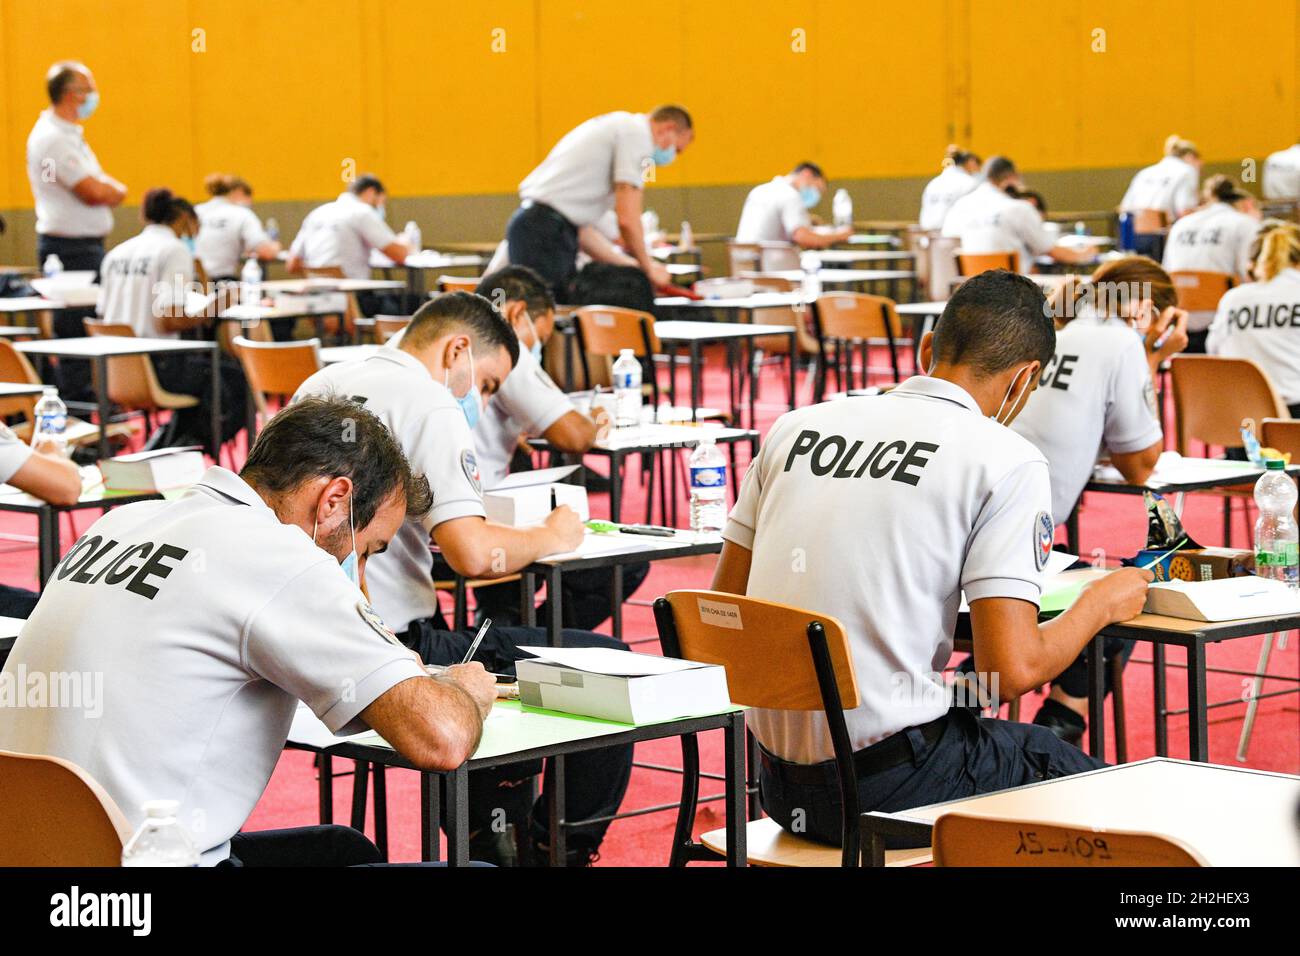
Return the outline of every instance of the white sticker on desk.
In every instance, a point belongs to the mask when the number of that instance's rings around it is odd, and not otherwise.
[[[735,604],[701,599],[698,603],[700,619],[703,623],[718,627],[740,630],[744,629],[739,606]]]

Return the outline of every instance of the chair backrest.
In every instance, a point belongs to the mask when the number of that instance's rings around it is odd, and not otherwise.
[[[1138,234],[1148,234],[1157,233],[1165,229],[1168,225],[1168,215],[1164,210],[1152,209],[1139,209],[1132,212],[1133,231]]]
[[[796,329],[798,349],[802,353],[813,354],[817,352],[818,346],[811,319],[811,310],[802,305],[785,308],[764,309],[759,312],[744,312],[742,321],[753,321],[759,324],[789,326]],[[757,292],[788,293],[798,291],[802,285],[798,280],[756,272],[747,272],[734,277],[751,283]],[[789,349],[788,339],[783,336],[764,336],[754,340],[755,347],[768,354],[786,354]]]
[[[935,866],[957,867],[1200,867],[1209,865],[1196,851],[1175,838],[1149,833],[1109,830],[1079,829],[1022,820],[995,819],[960,813],[946,813],[936,820],[932,839]]]
[[[480,281],[478,278],[440,275],[437,280],[436,288],[441,292],[454,292],[459,291],[473,293],[477,288]]]
[[[355,320],[362,314],[354,293],[346,291],[346,306],[343,321],[344,330],[351,336],[355,331]],[[329,266],[327,267],[306,268],[307,277],[346,278],[340,266]],[[326,331],[330,334],[336,334],[337,330],[333,328],[334,322],[328,319],[325,323]]]
[[[379,344],[384,344],[409,324],[411,316],[376,315],[374,319],[374,339]]]
[[[928,259],[929,278],[925,293],[930,300],[939,301],[945,300],[949,297],[954,280],[958,277],[959,273],[956,257],[960,242],[959,238],[934,234],[929,241],[928,255],[923,258]]]
[[[12,343],[6,339],[0,339],[0,382],[40,385],[41,381],[34,368],[24,354],[15,349]],[[5,418],[15,415],[22,415],[28,421],[32,421],[35,404],[39,399],[38,395],[31,396],[17,396],[0,399],[0,417]]]
[[[1284,453],[1290,453],[1292,462],[1300,463],[1300,420],[1267,418],[1259,422],[1259,440],[1264,447],[1275,449]]]
[[[103,867],[120,866],[121,850],[131,834],[131,828],[112,798],[78,766],[57,758],[0,751],[0,777],[4,782],[4,798],[0,803],[0,867],[46,866],[71,867],[78,866]]]
[[[107,388],[109,401],[125,409],[141,410],[157,408],[156,398],[162,391],[152,362],[148,355],[112,356],[107,362],[108,379]],[[88,336],[104,336],[135,337],[134,329],[126,323],[115,323],[86,319],[83,323]]]
[[[990,270],[1001,269],[1017,272],[1019,268],[1018,255],[1014,251],[978,253],[967,253],[957,249],[956,255],[959,275],[963,277],[971,277]]]
[[[823,338],[849,340],[887,339],[898,340],[901,336],[901,324],[893,301],[883,296],[851,292],[837,292],[820,295],[815,304],[818,327]]]
[[[1181,271],[1169,273],[1176,292],[1178,306],[1190,312],[1212,312],[1216,310],[1220,299],[1234,284],[1234,277],[1224,273],[1195,271]]]
[[[623,349],[631,349],[639,358],[648,358],[659,351],[659,343],[654,334],[654,315],[637,310],[611,306],[591,305],[577,309],[573,314],[577,321],[584,349],[589,355],[616,358]]]
[[[1176,417],[1176,447],[1180,454],[1187,455],[1191,439],[1215,446],[1237,447],[1241,445],[1240,427],[1244,419],[1290,418],[1289,412],[1263,370],[1253,362],[1246,359],[1199,355],[1178,355],[1171,360],[1170,370]]]
[[[742,242],[732,239],[728,239],[727,246],[730,274],[737,275],[749,271],[760,271],[762,267],[763,250],[761,244],[757,243]]]
[[[306,379],[322,368],[320,356],[320,341],[315,338],[303,341],[283,342],[263,342],[241,337],[233,339],[233,345],[258,408],[263,414],[267,414],[266,395],[292,396]]]

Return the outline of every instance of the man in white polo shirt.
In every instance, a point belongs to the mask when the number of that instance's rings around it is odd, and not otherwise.
[[[1262,191],[1265,199],[1300,199],[1300,142],[1289,147],[1270,154],[1265,161],[1262,173]]]
[[[826,233],[816,231],[813,227],[810,211],[820,203],[827,189],[827,180],[821,168],[813,162],[801,162],[790,173],[753,188],[748,195],[744,204],[735,237],[737,242],[752,243],[769,241],[793,243],[803,249],[825,249],[848,238],[852,231],[849,227]]]
[[[1031,271],[1035,257],[1045,254],[1060,262],[1083,262],[1088,253],[1056,245],[1056,236],[1044,226],[1042,217],[1032,204],[1007,194],[1008,187],[1021,188],[1022,182],[1015,164],[1007,157],[995,156],[985,164],[984,181],[953,204],[944,221],[942,230],[943,236],[957,238],[961,241],[960,253],[1012,252],[1017,254],[1018,271],[1025,275]]]
[[[930,375],[914,377],[886,395],[826,403],[787,413],[776,422],[747,474],[726,528],[714,587],[832,614],[847,627],[862,704],[844,715],[854,752],[862,810],[898,810],[1092,769],[1102,764],[1037,726],[976,717],[971,710],[950,705],[941,671],[949,660],[963,589],[969,603],[977,667],[987,690],[1005,699],[1021,694],[1058,674],[1101,627],[1140,611],[1150,573],[1124,568],[1089,587],[1069,611],[1041,627],[1037,621],[1044,566],[1052,539],[1048,470],[1042,454],[1008,429],[1054,353],[1054,331],[1041,292],[1032,282],[1002,270],[972,277],[953,294],[936,328],[921,344],[921,358]],[[811,712],[751,711],[752,728],[762,747],[760,785],[765,811],[783,826],[834,844],[840,841],[841,815],[826,717]]]
[[[376,608],[404,642],[433,665],[461,661],[471,642],[473,631],[451,631],[441,612],[433,575],[432,540],[451,569],[467,578],[499,577],[514,573],[544,555],[570,551],[579,545],[585,530],[576,514],[565,505],[554,510],[542,524],[516,528],[488,521],[482,498],[482,480],[473,434],[485,399],[497,393],[518,358],[519,343],[512,329],[487,299],[470,293],[446,293],[427,302],[409,322],[397,347],[386,346],[367,358],[331,365],[306,380],[295,397],[336,394],[350,398],[378,415],[392,431],[415,468],[429,478],[433,504],[425,514],[408,518],[386,552],[371,563],[366,579]],[[510,823],[526,827],[532,800],[526,781],[537,769],[525,765],[471,774],[471,848],[476,859],[511,863],[510,850],[493,814],[502,810]],[[604,816],[618,810],[630,774],[631,747],[607,749],[566,758],[566,817],[572,821]],[[548,643],[544,629],[492,626],[475,656],[495,673],[512,673],[515,661],[527,655],[518,647]],[[570,850],[578,860],[593,858],[608,824],[598,824],[570,832]],[[620,641],[588,631],[565,629],[562,633],[565,646],[598,646],[626,649]],[[532,839],[539,845],[546,840],[546,791],[532,815]]]
[[[140,502],[115,509],[93,524],[61,561],[0,676],[21,683],[39,674],[86,674],[80,698],[58,707],[19,706],[0,715],[0,749],[60,757],[80,766],[107,791],[132,824],[140,823],[143,802],[172,798],[205,863],[340,865],[378,862],[379,852],[356,830],[321,828],[236,834],[260,797],[278,761],[300,699],[336,734],[376,730],[419,769],[453,769],[473,753],[495,694],[495,682],[479,664],[461,665],[434,679],[373,611],[359,587],[367,560],[384,549],[408,512],[428,508],[428,485],[414,474],[391,434],[378,419],[346,400],[315,400],[282,411],[259,436],[240,475],[213,466],[191,493],[177,500]]]
[[[521,205],[507,224],[508,262],[533,268],[549,282],[557,298],[565,302],[579,248],[579,230],[597,222],[611,207],[616,212],[623,251],[633,258],[657,288],[672,283],[667,270],[649,255],[641,223],[644,184],[653,178],[654,168],[667,165],[694,140],[692,117],[680,106],[660,106],[648,115],[617,111],[587,120],[564,136],[543,160],[520,184]]]

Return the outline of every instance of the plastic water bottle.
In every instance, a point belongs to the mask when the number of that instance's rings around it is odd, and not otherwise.
[[[834,196],[832,207],[834,224],[837,229],[852,227],[853,223],[853,203],[851,197],[846,189],[840,188]]]
[[[404,237],[405,243],[412,252],[418,252],[422,251],[422,234],[420,228],[416,222],[412,220],[407,222],[404,229]]]
[[[45,386],[41,397],[35,405],[34,414],[35,420],[31,438],[31,447],[38,447],[46,443],[54,443],[60,452],[66,451],[66,427],[67,409],[65,404],[59,396],[57,387]]]
[[[277,219],[273,217],[269,217],[265,223],[265,229],[269,239],[272,241],[278,241],[280,234],[280,230]]]
[[[1300,586],[1300,537],[1293,513],[1297,500],[1297,488],[1294,480],[1284,472],[1285,464],[1281,459],[1267,459],[1265,472],[1256,483],[1254,497],[1259,513],[1255,528],[1256,573],[1260,577],[1283,581],[1293,588]]]
[[[801,290],[804,302],[808,304],[814,303],[821,296],[821,285],[819,272],[821,263],[820,257],[813,251],[804,251],[800,257],[800,266],[803,273]]]
[[[640,421],[642,401],[642,367],[632,349],[622,349],[619,358],[613,365],[612,372],[615,393],[616,413],[616,428],[637,426]]]
[[[147,816],[123,849],[121,859],[122,867],[197,867],[201,856],[177,819],[178,801],[172,800],[147,801],[142,807]]]
[[[250,257],[245,261],[240,274],[240,300],[243,305],[257,305],[260,301],[260,287],[262,279],[262,271],[259,264],[255,258]]]
[[[694,243],[693,231],[689,221],[683,221],[681,225],[678,244],[681,249],[686,250],[692,250],[695,248]]]
[[[727,461],[712,436],[703,435],[689,458],[690,494],[690,515],[691,529],[698,533],[716,533],[723,530],[727,513]]]
[[[43,273],[46,278],[52,278],[61,274],[64,270],[64,266],[61,260],[57,254],[50,254],[44,261],[42,269]]]

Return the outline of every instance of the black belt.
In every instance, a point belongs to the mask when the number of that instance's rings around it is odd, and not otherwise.
[[[894,734],[853,754],[853,763],[858,777],[870,776],[911,762],[914,756],[907,729]],[[774,774],[794,784],[810,786],[832,786],[838,784],[838,775],[834,759],[814,764],[791,763],[773,755],[760,745],[760,761]],[[911,729],[918,730],[928,746],[933,747],[942,736],[948,724],[950,714],[946,713],[935,720]]]
[[[557,221],[572,230],[577,231],[577,227],[565,216],[553,207],[541,202],[533,200],[523,200],[521,203],[521,208],[527,210],[532,209],[540,212]]]

